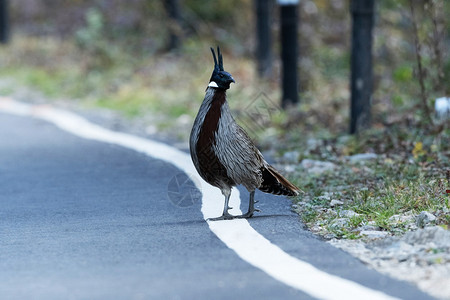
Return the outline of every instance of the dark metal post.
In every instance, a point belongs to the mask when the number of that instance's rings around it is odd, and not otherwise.
[[[167,46],[168,50],[178,49],[181,43],[182,26],[181,25],[181,17],[179,5],[179,0],[164,0],[164,4],[168,17],[169,40]]]
[[[257,55],[257,66],[258,76],[268,78],[271,76],[272,70],[272,38],[270,25],[271,21],[271,8],[272,0],[254,0],[255,4],[256,12],[256,20],[257,42],[256,57]]]
[[[374,18],[374,0],[351,0],[352,26],[352,39],[351,62],[351,109],[350,132],[352,134],[360,132],[363,129],[370,127],[371,121],[371,104],[373,88],[372,53],[372,33]]]
[[[282,107],[285,108],[289,105],[298,103],[298,83],[297,60],[298,49],[297,34],[297,27],[298,19],[297,14],[298,0],[277,0],[280,5],[281,39],[281,48],[282,70],[282,83],[283,87],[282,100]]]
[[[0,0],[0,43],[6,44],[9,40],[9,23],[8,4],[8,0]]]

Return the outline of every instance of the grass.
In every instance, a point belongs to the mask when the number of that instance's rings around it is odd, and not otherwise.
[[[107,108],[119,111],[130,118],[153,114],[153,120],[161,130],[174,131],[174,119],[184,115],[194,117],[204,96],[204,91],[211,73],[212,59],[209,47],[211,43],[204,41],[186,42],[181,55],[176,53],[154,54],[138,54],[126,51],[126,47],[111,45],[111,48],[118,47],[113,51],[99,51],[97,48],[102,46],[80,48],[77,44],[69,40],[46,39],[17,35],[10,44],[0,47],[1,64],[0,77],[14,80],[16,87],[3,88],[0,92],[4,95],[10,94],[24,86],[40,91],[47,99],[76,99],[82,106]],[[239,100],[230,102],[231,109],[242,110],[261,92],[268,94],[270,98],[278,98],[279,92],[273,87],[277,84],[272,82],[259,86],[255,80],[253,62],[247,58],[235,57],[224,47],[224,60],[226,69],[236,77],[237,83],[229,92],[230,98]],[[184,128],[185,132],[181,136],[186,137],[190,130]],[[93,59],[97,56],[107,56],[107,59]]]
[[[376,160],[366,161],[355,164],[341,158],[335,157],[335,162],[338,167],[336,171],[323,173],[318,175],[310,174],[305,170],[299,169],[291,176],[297,179],[296,183],[308,193],[302,197],[298,198],[297,208],[304,222],[314,231],[326,237],[333,237],[354,239],[363,237],[359,234],[363,225],[370,225],[381,231],[386,231],[393,235],[401,234],[408,230],[415,229],[415,217],[422,211],[430,212],[437,217],[435,224],[448,228],[450,217],[449,195],[445,192],[449,185],[446,175],[449,166],[448,159],[438,162],[430,158],[412,159],[403,160],[398,157],[392,157],[388,154],[379,156]],[[332,199],[342,201],[342,205],[331,207],[330,203]],[[430,160],[431,162],[421,162],[420,160]],[[348,216],[348,211],[356,213]]]

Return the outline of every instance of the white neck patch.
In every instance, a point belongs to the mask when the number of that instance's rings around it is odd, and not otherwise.
[[[208,85],[208,87],[213,87],[218,88],[218,86],[216,82],[215,81],[211,81]]]

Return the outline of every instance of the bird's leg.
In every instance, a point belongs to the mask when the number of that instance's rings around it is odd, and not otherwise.
[[[257,201],[255,202],[254,198],[255,192],[254,190],[250,192],[249,203],[249,207],[247,213],[240,216],[238,217],[244,218],[248,218],[252,217],[255,211],[260,212],[260,210],[255,208],[254,205]]]
[[[225,197],[225,200],[223,212],[222,216],[214,218],[208,218],[209,221],[225,220],[229,220],[234,218],[234,216],[230,214],[229,214],[228,210],[233,208],[229,206],[229,201],[231,193],[231,190],[230,192],[224,193]]]
[[[234,216],[228,213],[228,210],[232,208],[228,206],[230,196],[231,192],[230,194],[225,194],[225,202],[223,214],[222,216],[214,218],[210,218],[207,220],[211,221],[224,220],[229,220],[237,218],[251,218],[253,215],[255,211],[260,212],[260,210],[255,208],[253,204],[259,202],[254,200],[255,191],[254,190],[250,192],[249,203],[249,207],[247,213],[240,215]]]

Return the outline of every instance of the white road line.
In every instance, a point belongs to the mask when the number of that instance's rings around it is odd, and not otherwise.
[[[247,220],[243,219],[236,220],[208,222],[210,230],[231,249],[235,251],[243,260],[260,269],[281,282],[319,299],[365,299],[379,300],[398,299],[378,291],[363,286],[359,284],[322,271],[308,263],[291,256],[269,241],[251,227]],[[0,97],[0,111],[7,113],[38,118],[54,124],[60,128],[77,136],[88,139],[119,145],[148,155],[172,164],[188,174],[197,174],[189,155],[165,144],[123,133],[115,132],[96,125],[75,114],[43,105],[31,105],[18,102],[6,97]],[[198,180],[194,180],[203,194],[202,203],[202,212],[205,219],[221,215],[223,204],[223,197],[218,189],[211,186],[205,182],[197,175]],[[232,213],[239,214],[238,208],[240,203],[239,193],[237,189],[232,192],[231,206],[236,208]]]

